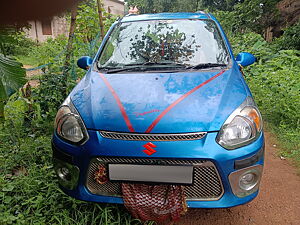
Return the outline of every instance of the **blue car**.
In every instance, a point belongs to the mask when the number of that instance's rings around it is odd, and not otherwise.
[[[203,12],[195,13],[168,13],[137,15],[128,15],[115,22],[106,35],[94,59],[84,56],[77,61],[78,66],[87,70],[86,74],[73,90],[58,110],[55,122],[55,129],[52,142],[54,165],[60,186],[66,194],[79,200],[123,204],[121,183],[164,184],[183,185],[187,206],[193,208],[214,208],[231,207],[249,202],[257,196],[262,175],[264,159],[264,136],[262,128],[262,118],[241,71],[242,67],[255,63],[255,57],[249,53],[243,52],[234,57],[232,50],[223,30],[214,16]]]

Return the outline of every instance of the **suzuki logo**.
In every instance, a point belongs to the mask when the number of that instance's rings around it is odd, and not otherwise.
[[[146,143],[148,144],[143,145],[143,147],[147,148],[143,150],[143,152],[150,156],[151,155],[156,152],[156,150],[152,148],[158,147],[157,146],[150,142]]]

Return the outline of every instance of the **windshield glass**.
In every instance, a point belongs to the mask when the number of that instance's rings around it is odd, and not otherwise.
[[[201,64],[228,64],[230,58],[221,36],[215,23],[210,20],[152,20],[148,21],[139,21],[122,23],[115,28],[107,42],[98,60],[98,67],[107,68],[121,68],[132,65],[173,65],[195,66]]]

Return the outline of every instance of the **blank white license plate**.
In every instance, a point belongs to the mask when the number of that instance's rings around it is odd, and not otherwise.
[[[176,166],[154,165],[145,165],[123,164],[108,164],[109,172],[109,179],[113,181],[148,182],[161,183],[184,184],[192,184],[193,180],[193,166]]]

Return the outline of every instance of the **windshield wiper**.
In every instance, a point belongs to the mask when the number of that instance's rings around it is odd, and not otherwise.
[[[106,73],[116,73],[124,71],[145,71],[154,68],[154,66],[159,66],[155,68],[164,68],[168,67],[184,69],[201,69],[205,68],[222,67],[227,67],[227,64],[217,63],[203,63],[192,66],[185,66],[184,64],[180,64],[171,62],[146,62],[144,63],[140,63],[126,64],[122,66],[124,67],[98,67],[99,70],[105,70]]]
[[[142,71],[151,70],[156,67],[153,66],[159,66],[155,68],[167,68],[165,67],[172,68],[178,68],[178,67],[182,68],[186,68],[186,66],[182,64],[173,63],[169,62],[157,62],[159,63],[151,62],[147,62],[143,63],[138,63],[126,64],[122,66],[124,67],[98,67],[99,70],[103,70],[107,73],[116,73],[124,71]],[[151,67],[148,67],[149,66]]]
[[[227,64],[217,63],[202,63],[200,64],[195,65],[193,66],[189,66],[185,68],[187,69],[201,69],[205,68],[220,67],[227,67]]]
[[[158,63],[152,62],[146,62],[144,63],[139,63],[127,64],[122,67],[98,67],[99,70],[103,70],[107,73],[116,73],[124,71],[145,71],[155,67],[152,67],[156,65],[159,66],[156,68],[164,68],[168,67],[184,69],[201,69],[205,68],[222,67],[227,67],[227,65],[226,64],[216,63],[203,63],[192,66],[186,66],[183,64],[174,63],[166,62],[156,62]],[[150,64],[150,67],[146,67],[149,66]]]
[[[187,67],[183,64],[181,64],[173,62],[146,62],[142,63],[139,63],[127,64],[123,66],[157,66],[155,65],[162,66],[160,65],[171,67],[169,66],[174,67]]]
[[[132,67],[118,67],[120,68],[116,67],[100,67],[97,69],[102,70],[103,70],[107,73],[115,73],[125,71],[143,71],[146,69],[144,68],[134,66]]]

